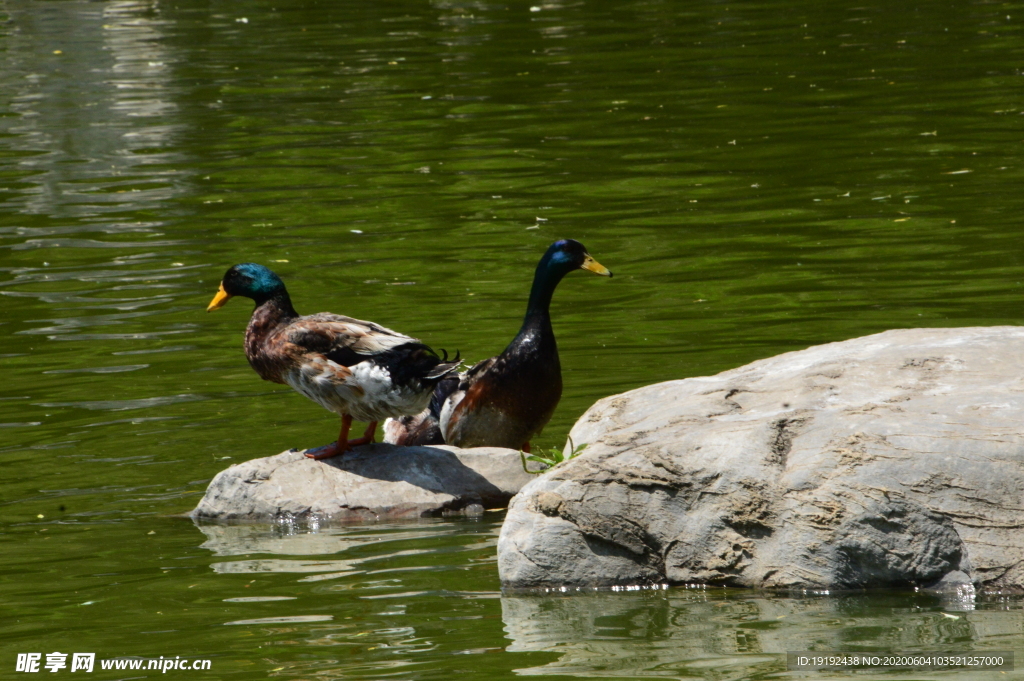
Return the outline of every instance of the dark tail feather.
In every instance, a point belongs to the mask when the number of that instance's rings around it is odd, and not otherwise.
[[[446,350],[442,350],[443,357],[440,363],[436,365],[433,369],[423,377],[427,380],[435,380],[443,378],[455,371],[461,366],[461,356],[458,350],[453,360],[448,361],[448,354]]]
[[[436,386],[432,395],[428,410],[435,421],[439,421],[440,416],[444,403],[451,394],[457,389],[460,382],[460,376],[448,374]]]

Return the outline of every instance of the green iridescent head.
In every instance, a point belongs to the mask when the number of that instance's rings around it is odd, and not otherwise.
[[[209,305],[206,311],[213,311],[225,305],[230,298],[236,296],[241,296],[253,299],[257,305],[275,296],[285,292],[285,286],[282,280],[272,271],[266,267],[255,263],[243,263],[231,267],[224,276],[221,282],[219,290]]]

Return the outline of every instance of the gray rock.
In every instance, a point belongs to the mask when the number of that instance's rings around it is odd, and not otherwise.
[[[946,590],[1015,590],[1024,582],[1024,327],[897,330],[785,354],[712,376],[665,382],[600,400],[582,416],[569,434],[576,445],[589,444],[581,456],[530,482],[512,502],[498,544],[500,577],[505,588],[673,583],[819,589],[913,585]]]
[[[449,446],[405,447],[383,444],[376,444],[359,448],[340,456],[320,461],[304,458],[303,452],[295,450],[234,465],[218,474],[211,482],[203,498],[190,515],[194,519],[240,520],[264,522],[282,519],[319,522],[385,519],[457,514],[476,515],[490,508],[504,508],[510,499],[532,476],[523,471],[519,452],[497,448],[479,448],[464,450]]]

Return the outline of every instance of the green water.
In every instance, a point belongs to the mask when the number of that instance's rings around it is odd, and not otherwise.
[[[539,446],[560,446],[571,424],[595,399],[655,381],[713,373],[776,353],[899,327],[1021,324],[1024,274],[1019,219],[1024,198],[1024,5],[1017,3],[772,3],[411,1],[5,0],[0,7],[0,447],[4,473],[0,496],[0,677],[13,678],[17,653],[95,652],[98,656],[210,658],[211,671],[167,673],[208,679],[497,679],[523,675],[737,679],[822,676],[785,670],[786,650],[1024,650],[1024,600],[991,596],[967,604],[909,592],[798,597],[684,589],[557,596],[499,594],[494,547],[502,517],[339,528],[197,526],[176,516],[194,506],[211,476],[231,463],[335,438],[337,419],[285,388],[258,380],[239,347],[250,307],[239,300],[213,315],[203,312],[225,268],[239,261],[268,263],[285,279],[300,312],[331,311],[376,321],[474,360],[498,353],[518,329],[535,261],[554,238],[575,237],[617,275],[611,281],[577,272],[561,284],[552,307],[567,388]],[[96,678],[140,678],[148,672],[95,671]],[[954,678],[934,671],[897,678]]]

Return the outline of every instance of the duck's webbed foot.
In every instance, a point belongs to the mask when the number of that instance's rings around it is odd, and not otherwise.
[[[306,450],[305,457],[318,460],[329,458],[343,454],[350,449],[349,442],[344,442],[338,441],[317,448]]]
[[[352,417],[345,414],[342,418],[342,424],[338,440],[334,443],[306,451],[305,456],[315,460],[320,460],[340,455],[355,447],[373,442],[378,422],[374,421],[369,423],[362,437],[349,440],[348,435],[352,422]]]

